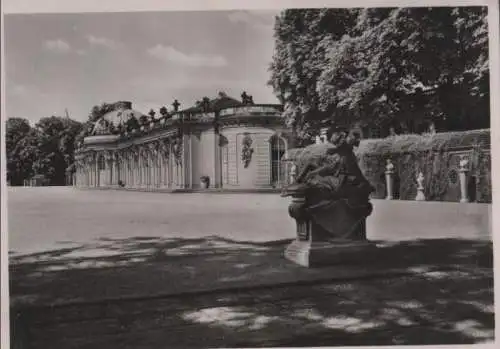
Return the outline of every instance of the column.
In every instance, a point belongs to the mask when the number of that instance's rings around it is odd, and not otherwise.
[[[118,186],[119,185],[120,175],[120,168],[121,164],[119,152],[118,150],[114,152],[114,156],[113,161],[114,159],[114,169],[113,184],[114,186]]]
[[[386,183],[387,193],[386,200],[393,200],[393,196],[394,172],[394,166],[392,163],[391,159],[387,159],[386,169],[385,173]]]
[[[157,141],[155,144],[155,184],[156,188],[160,188],[161,186],[161,163],[162,159],[161,148],[161,141]]]
[[[156,157],[157,169],[157,186],[159,189],[162,185],[162,179],[161,175],[162,163],[163,156],[161,152],[160,144],[158,142],[158,149]]]
[[[81,165],[79,164],[77,164],[76,170],[75,175],[76,173],[75,183],[73,184],[77,187],[81,187]]]
[[[132,165],[132,155],[130,151],[128,149],[127,151],[127,186],[130,187],[131,187],[133,183],[132,176],[132,171],[131,173]]]
[[[148,188],[152,188],[153,187],[154,179],[154,156],[152,151],[150,150],[152,149],[148,149]]]
[[[155,188],[159,188],[160,186],[160,162],[161,156],[159,150],[160,149],[156,149],[155,152],[154,160],[155,166]],[[156,147],[158,148],[158,144],[157,142]]]
[[[111,152],[106,152],[105,155],[105,164],[107,172],[107,181],[106,186],[108,187],[112,186],[113,182],[113,168],[114,164],[113,157]]]
[[[143,186],[147,188],[149,183],[149,155],[147,151],[148,150],[144,148],[143,153]]]
[[[139,160],[140,174],[140,187],[144,187],[146,183],[146,156],[145,151],[143,147],[143,145],[141,145],[140,156]]]
[[[98,185],[97,176],[97,154],[94,154],[92,161],[92,166],[91,164],[92,170],[92,179],[93,183],[92,186],[95,187]]]
[[[161,168],[162,176],[162,186],[165,187],[169,187],[170,174],[169,173],[169,159],[170,153],[169,149],[170,147],[170,143],[168,139],[166,139],[162,141],[162,170]]]
[[[146,182],[145,180],[146,188],[148,188],[149,190],[151,183],[151,155],[148,149],[146,149],[145,156],[145,165],[146,163],[145,170],[145,176]]]
[[[125,153],[124,157],[125,161],[125,169],[126,181],[126,185],[128,188],[131,184],[130,164],[130,153],[128,149],[124,151],[126,152]]]
[[[83,160],[83,164],[84,178],[84,186],[89,186],[88,179],[89,175],[89,171],[87,158],[86,156]]]
[[[469,202],[468,187],[468,178],[469,166],[469,162],[468,157],[464,156],[460,159],[459,164],[459,175],[460,185],[461,197],[460,201],[461,203],[465,203]]]
[[[157,141],[151,143],[150,148],[151,158],[152,170],[151,168],[152,174],[152,185],[151,183],[152,188],[156,188],[158,187],[157,178],[158,166],[158,162],[157,145]]]
[[[136,187],[140,187],[140,186],[142,182],[142,167],[141,169],[142,161],[142,156],[140,148],[138,148],[138,155],[136,161]]]
[[[139,183],[139,149],[136,149],[136,153],[134,154],[133,165],[134,187],[138,187]]]
[[[83,159],[83,163],[84,179],[84,186],[88,186],[88,172],[89,172],[87,160],[86,158]]]
[[[134,156],[135,156],[133,152],[131,151],[128,152],[128,156],[129,172],[128,170],[129,176],[129,186],[132,187],[133,187],[135,178],[133,175]]]
[[[94,186],[94,172],[93,167],[94,159],[89,158],[88,168],[89,178],[89,186],[92,187]]]
[[[137,147],[136,152],[134,155],[134,169],[133,167],[134,173],[134,187],[139,187],[140,181],[140,165],[139,167],[140,157],[139,150]]]
[[[132,183],[130,170],[131,168],[131,162],[130,158],[131,158],[130,150],[128,149],[127,148],[125,152],[126,168],[126,185],[127,187],[131,187]]]
[[[130,150],[127,155],[129,167],[128,170],[128,184],[131,188],[133,185],[134,178],[133,175],[133,158],[134,156],[132,152]]]

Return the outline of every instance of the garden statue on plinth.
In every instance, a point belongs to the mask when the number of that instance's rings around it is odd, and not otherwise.
[[[330,141],[322,144],[314,144],[302,149],[295,162],[298,174],[294,183],[284,189],[282,196],[292,196],[292,201],[289,207],[289,215],[296,220],[297,228],[297,238],[286,248],[285,257],[303,266],[311,266],[343,262],[350,256],[364,254],[369,248],[375,247],[366,240],[366,218],[372,213],[372,206],[368,199],[374,189],[361,172],[353,149],[359,145],[360,136],[356,131],[346,132],[342,131],[333,134]]]

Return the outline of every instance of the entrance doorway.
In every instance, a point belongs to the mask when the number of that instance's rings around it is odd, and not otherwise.
[[[286,144],[285,140],[277,135],[273,135],[270,139],[270,150],[271,172],[271,186],[279,188],[286,184],[286,172],[281,160],[284,155],[286,151]]]
[[[105,161],[104,156],[100,155],[99,154],[97,163],[98,167],[98,181],[97,186],[105,186],[106,180]]]

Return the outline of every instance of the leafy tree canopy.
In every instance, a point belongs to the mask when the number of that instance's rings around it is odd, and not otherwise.
[[[295,130],[298,137],[304,139],[310,137],[326,121],[336,124],[346,125],[359,121],[371,124],[385,125],[410,121],[425,117],[444,125],[448,129],[460,129],[478,127],[489,127],[489,90],[487,9],[483,7],[437,7],[431,8],[323,9],[297,9],[285,10],[275,20],[275,52],[270,69],[271,75],[270,84],[285,106],[285,116],[288,123]]]
[[[40,119],[32,128],[27,120],[19,118],[11,118],[7,119],[6,138],[6,146],[8,162],[7,175],[12,185],[21,185],[23,181],[35,175],[43,175],[54,185],[65,184],[65,170],[72,165],[74,161],[75,139],[82,130],[83,124],[69,118],[52,116]]]

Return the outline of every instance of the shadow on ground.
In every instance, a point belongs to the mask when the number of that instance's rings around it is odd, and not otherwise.
[[[493,340],[494,331],[492,246],[491,242],[460,240],[425,240],[379,245],[378,259],[316,269],[308,269],[296,266],[282,258],[283,249],[288,241],[257,243],[234,241],[217,237],[199,239],[184,239],[132,238],[120,240],[101,240],[92,245],[70,246],[42,253],[11,257],[11,291],[14,340],[37,348],[81,348],[236,347],[437,344],[468,344]]]

